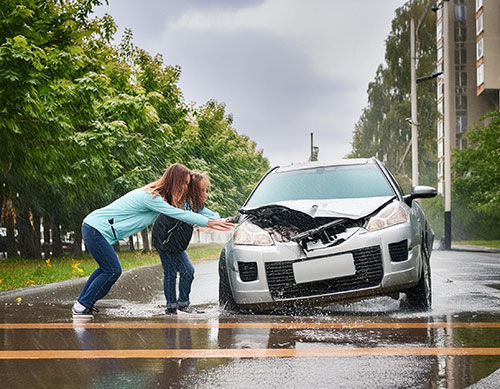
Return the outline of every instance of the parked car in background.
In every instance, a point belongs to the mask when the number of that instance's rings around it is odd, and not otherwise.
[[[410,306],[427,310],[432,304],[430,258],[434,235],[416,198],[435,197],[435,188],[423,186],[414,187],[410,194],[405,195],[395,178],[379,160],[373,158],[343,160],[333,163],[313,162],[274,168],[264,175],[240,211],[241,216],[231,238],[222,250],[219,262],[219,304],[229,310],[266,310],[294,306],[317,305],[382,295],[399,296],[399,292],[405,293]]]

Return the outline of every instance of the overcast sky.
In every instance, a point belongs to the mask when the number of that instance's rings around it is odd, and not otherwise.
[[[315,145],[319,147],[319,159],[325,161],[342,158],[351,151],[353,129],[367,103],[367,85],[373,80],[378,65],[384,63],[385,44],[396,9],[404,4],[403,0],[144,0],[109,0],[110,5],[97,8],[98,16],[108,12],[115,20],[119,28],[116,38],[118,43],[126,27],[132,30],[135,44],[152,54],[161,53],[167,65],[180,65],[182,72],[179,85],[186,101],[200,106],[210,99],[225,103],[227,112],[234,115],[233,125],[239,133],[249,136],[264,153],[272,165],[281,165],[308,160],[310,150],[310,133],[314,132]]]

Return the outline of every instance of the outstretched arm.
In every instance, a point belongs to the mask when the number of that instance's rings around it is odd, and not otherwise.
[[[207,224],[206,227],[221,231],[228,231],[235,227],[235,225],[225,219],[210,219]]]

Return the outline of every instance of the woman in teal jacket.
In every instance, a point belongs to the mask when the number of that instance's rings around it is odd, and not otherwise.
[[[161,178],[141,188],[133,190],[106,206],[90,213],[84,220],[82,226],[82,234],[87,248],[97,262],[99,266],[88,279],[80,295],[73,305],[73,317],[93,318],[93,313],[98,311],[94,306],[97,301],[105,296],[121,274],[122,270],[117,255],[111,245],[142,230],[151,224],[160,213],[185,222],[224,231],[233,228],[232,224],[224,220],[210,220],[204,215],[190,211],[184,209],[185,198],[190,178],[190,170],[180,164],[173,164],[165,172]]]

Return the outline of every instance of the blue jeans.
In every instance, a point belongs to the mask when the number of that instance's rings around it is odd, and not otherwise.
[[[82,227],[82,235],[86,246],[88,250],[97,262],[99,266],[91,275],[87,281],[78,299],[79,302],[86,307],[90,307],[94,305],[96,301],[104,297],[122,273],[122,269],[116,253],[113,248],[98,230],[83,222]]]
[[[158,250],[160,257],[164,273],[164,292],[167,303],[167,308],[172,308],[188,306],[190,304],[189,297],[192,283],[194,279],[194,268],[185,250],[179,253],[170,253],[162,250]],[[179,273],[179,298],[177,301],[176,286],[177,273]]]

